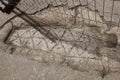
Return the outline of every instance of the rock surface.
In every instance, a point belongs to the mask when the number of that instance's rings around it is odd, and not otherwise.
[[[55,24],[52,23],[52,22],[52,20],[50,25],[45,21],[48,19],[42,22],[47,24],[44,24],[44,28],[45,28],[49,29],[51,33],[53,33],[57,37],[61,39],[59,40],[55,43],[51,41],[39,33],[40,32],[32,28],[25,22],[18,18],[15,20],[15,21],[18,20],[19,24],[22,23],[22,25],[23,26],[18,26],[18,23],[14,23],[14,25],[16,27],[10,37],[8,38],[7,43],[13,46],[12,49],[12,53],[10,54],[17,55],[21,55],[33,60],[35,60],[41,62],[49,63],[50,62],[56,62],[63,63],[67,64],[73,68],[76,68],[77,66],[78,70],[82,69],[89,70],[102,70],[104,64],[104,67],[109,68],[110,68],[111,71],[118,71],[119,69],[119,62],[115,62],[118,61],[119,61],[120,56],[116,55],[115,54],[113,58],[112,56],[114,53],[115,52],[111,52],[111,49],[108,49],[106,54],[104,51],[101,50],[111,47],[111,45],[110,46],[105,44],[104,46],[104,42],[110,39],[106,38],[111,36],[112,35],[108,36],[107,37],[108,33],[105,33],[103,36],[100,31],[100,27],[94,26],[87,26],[87,25],[82,28],[83,27],[74,27],[70,29],[68,28],[69,29],[64,28],[67,27],[62,25],[62,26]],[[112,44],[112,42],[116,44],[115,45],[114,47],[116,48],[117,43],[117,39],[110,37],[114,40],[109,41],[111,42],[107,44]],[[119,46],[118,49],[115,49],[117,55],[118,53],[119,55]],[[111,62],[114,62],[115,64],[116,65],[111,64]],[[39,17],[35,20],[38,21]],[[55,19],[53,22],[56,20],[56,21],[59,19]],[[55,25],[53,26],[51,26],[51,24]],[[117,59],[115,59],[115,57],[116,56]],[[91,66],[95,66],[94,68]],[[109,61],[110,63],[107,62]],[[84,66],[87,65],[86,67]],[[115,61],[113,60],[117,60]],[[109,54],[110,53],[112,54]],[[14,22],[14,20],[13,21]]]
[[[27,80],[25,79],[32,80],[81,80],[79,79],[86,80],[103,80],[101,77],[100,72],[98,71],[80,71],[82,72],[75,70],[74,70],[70,68],[63,64],[53,63],[39,63],[35,61],[28,60],[22,57],[15,56],[9,55],[5,53],[0,53],[0,79],[3,80]],[[120,73],[115,72],[113,73],[114,72],[110,73],[112,72],[108,73],[107,74],[104,78],[104,80],[115,80],[113,79],[118,80],[120,79],[119,73],[120,75]]]
[[[119,56],[120,50],[120,30],[116,24],[120,23],[117,14],[117,18],[115,14],[119,12],[118,8],[119,2],[114,1],[116,5],[112,4],[112,1],[106,0],[69,0],[22,0],[18,7],[30,15],[26,15],[29,17],[41,25],[43,28],[48,30],[44,37],[39,31],[35,29],[28,23],[21,19],[22,18],[17,17],[11,20],[5,25],[3,29],[0,30],[0,72],[0,79],[3,80],[27,80],[25,79],[32,80],[78,80],[82,79],[84,80],[88,79],[93,80],[101,80],[103,76],[105,80],[112,79],[118,80],[120,79],[119,75],[120,67],[120,54]],[[15,15],[13,13],[9,15],[1,13],[0,17],[1,25],[5,23],[9,19]],[[49,38],[45,37],[51,33],[54,34],[57,39],[55,43],[48,39]],[[105,5],[103,8],[103,1],[105,1]],[[114,6],[113,13],[111,9]],[[114,14],[111,18],[110,14]],[[22,15],[24,19],[25,15]],[[106,30],[111,29],[108,31]],[[105,12],[104,9],[102,9],[105,8]]]

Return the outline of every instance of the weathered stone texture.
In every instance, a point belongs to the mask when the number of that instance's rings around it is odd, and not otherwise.
[[[85,0],[50,0],[44,1],[46,0],[22,0],[20,4],[18,6],[21,10],[25,11],[28,14],[32,14],[28,16],[33,19],[37,22],[42,26],[47,29],[57,37],[58,39],[55,43],[51,41],[47,38],[34,29],[26,22],[20,18],[16,18],[12,20],[9,24],[5,25],[3,29],[1,31],[0,38],[2,42],[6,39],[6,44],[8,44],[7,48],[11,48],[7,50],[11,52],[8,52],[14,56],[17,56],[15,55],[23,56],[29,59],[39,61],[37,62],[50,63],[54,63],[54,62],[66,64],[73,69],[79,70],[102,70],[105,66],[105,70],[106,69],[110,68],[111,71],[119,71],[120,69],[119,61],[120,57],[119,52],[120,54],[120,48],[119,46],[120,42],[119,29],[117,29],[119,31],[115,32],[114,33],[114,29],[116,30],[116,25],[113,29],[112,27],[109,32],[106,32],[109,28],[108,24],[104,24],[106,20],[107,21],[110,21],[107,16],[111,19],[110,15],[105,15],[102,17],[100,16],[104,14],[101,12],[103,9],[96,7],[92,6],[91,5],[91,4],[95,5],[94,1],[90,0],[88,0],[88,6]],[[3,25],[5,21],[14,16],[14,14],[8,15],[1,13],[3,18],[0,18]],[[111,1],[106,0],[106,4],[105,9],[107,11],[111,11],[111,7],[107,4],[112,4]],[[100,1],[99,5],[100,7],[103,1],[103,0],[101,2],[100,0],[96,0],[96,6],[98,6],[99,1]],[[114,14],[112,19],[116,22],[119,18],[115,19]],[[8,37],[8,35],[11,30],[12,29],[13,29],[10,35]],[[28,72],[26,71],[27,75],[31,70],[29,70],[28,68]],[[17,64],[20,65],[19,63],[15,64],[12,64],[17,66]],[[39,13],[34,14],[37,10],[38,12]],[[21,58],[20,60],[17,62],[21,62]],[[31,64],[32,65],[30,62],[27,66]],[[106,8],[109,7],[110,9]],[[98,9],[98,11],[95,10]],[[104,18],[105,20],[102,19]],[[113,34],[114,36],[111,35]],[[111,47],[112,44],[112,49]],[[20,70],[21,72],[21,67]]]

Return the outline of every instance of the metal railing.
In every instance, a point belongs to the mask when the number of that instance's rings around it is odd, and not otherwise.
[[[79,49],[79,48],[89,52],[99,54],[99,48],[98,44],[102,43],[101,42],[105,43],[101,39],[92,35],[87,34],[84,30],[80,32],[81,31],[76,32],[74,32],[78,30],[74,30],[75,28],[77,29],[88,26],[93,28],[93,27],[97,26],[99,27],[103,27],[103,28],[107,26],[108,29],[107,29],[105,33],[111,29],[111,28],[116,27],[119,29],[120,23],[120,10],[119,6],[120,2],[119,1],[111,0],[22,0],[18,3],[17,7],[15,3],[14,9],[10,9],[11,14],[10,12],[9,17],[13,13],[16,15],[12,16],[12,20],[13,18],[14,17],[19,17],[27,22],[31,26],[33,27],[38,31],[43,35],[53,42],[56,44],[45,51],[54,51],[55,47],[58,47],[58,45],[62,45],[61,46],[64,51],[64,52],[71,53],[75,46],[75,48]],[[60,26],[56,27],[53,25],[47,25],[52,27],[51,28],[42,25],[32,17],[30,16],[33,16],[37,14],[37,13],[41,13],[49,9],[49,12],[58,16],[59,18],[59,14],[63,16],[63,13],[66,17],[59,20],[58,24],[64,20],[66,20],[66,21],[63,22],[67,22],[68,21],[64,18],[67,18],[72,15],[73,19],[73,21],[77,14],[73,16],[71,12],[69,15],[67,11],[77,10],[79,7],[80,12],[78,13],[82,16],[78,17],[77,17],[80,22],[79,27],[76,27],[76,25],[69,25],[66,26],[71,26],[68,28],[65,26],[67,25],[61,27]],[[70,49],[71,50],[65,51],[67,47],[63,45],[66,45],[64,44],[59,44],[59,42],[64,42],[69,44],[72,45]],[[49,46],[49,42],[46,42],[46,39],[41,39],[38,45],[43,41],[45,41],[47,46]],[[51,16],[51,14],[43,18],[47,19],[47,17]],[[25,44],[21,46],[22,48],[22,50],[24,46],[25,48]],[[94,18],[93,20],[91,17],[91,13]],[[7,19],[7,20],[11,21],[11,18]],[[23,24],[22,22],[22,26],[25,26],[24,22]],[[62,9],[61,9],[57,7],[62,7]],[[76,22],[76,18],[74,22],[75,24]],[[34,44],[32,41],[31,43],[34,45]],[[117,45],[116,43],[115,48]],[[8,6],[6,5],[5,5],[6,7]],[[58,18],[54,19],[57,20],[57,19]],[[100,18],[100,20],[97,19]],[[19,36],[22,37],[22,36],[23,35]],[[54,8],[56,9],[51,9]],[[87,19],[86,17],[87,14]],[[62,32],[61,34],[59,33]],[[80,52],[83,53],[85,52]],[[7,13],[9,13],[8,11]],[[55,18],[54,16],[53,18]],[[33,34],[32,36],[34,36]],[[44,22],[44,19],[43,20]],[[69,21],[68,23],[69,24]],[[80,27],[81,26],[83,27]],[[61,28],[63,29],[60,29]]]

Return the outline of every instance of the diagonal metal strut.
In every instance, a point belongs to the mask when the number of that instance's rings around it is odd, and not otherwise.
[[[20,2],[20,0],[10,0],[9,3],[7,4],[3,0],[0,0],[0,1],[3,5],[5,5],[5,8],[3,9],[1,8],[1,11],[8,14],[10,14],[12,11],[14,14],[18,15],[18,17],[19,17],[31,25],[32,27],[39,31],[39,32],[53,42],[56,42],[56,40],[58,40],[50,31],[42,27],[37,21],[32,18],[31,18],[31,16],[28,15],[24,12],[22,10],[15,6]],[[11,1],[14,1],[14,2],[11,2]],[[16,9],[15,11],[14,9]],[[16,11],[16,10],[18,10]]]

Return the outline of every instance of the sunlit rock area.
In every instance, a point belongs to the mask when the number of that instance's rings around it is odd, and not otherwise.
[[[86,80],[102,80],[103,78],[106,80],[119,80],[120,64],[119,65],[120,59],[120,43],[119,12],[118,8],[120,1],[114,1],[114,6],[112,0],[73,0],[21,0],[21,1],[14,10],[14,13],[8,14],[10,15],[0,12],[0,23],[1,27],[0,34],[0,72],[0,79],[3,80],[27,80],[25,79],[32,80],[81,80],[79,79]]]

